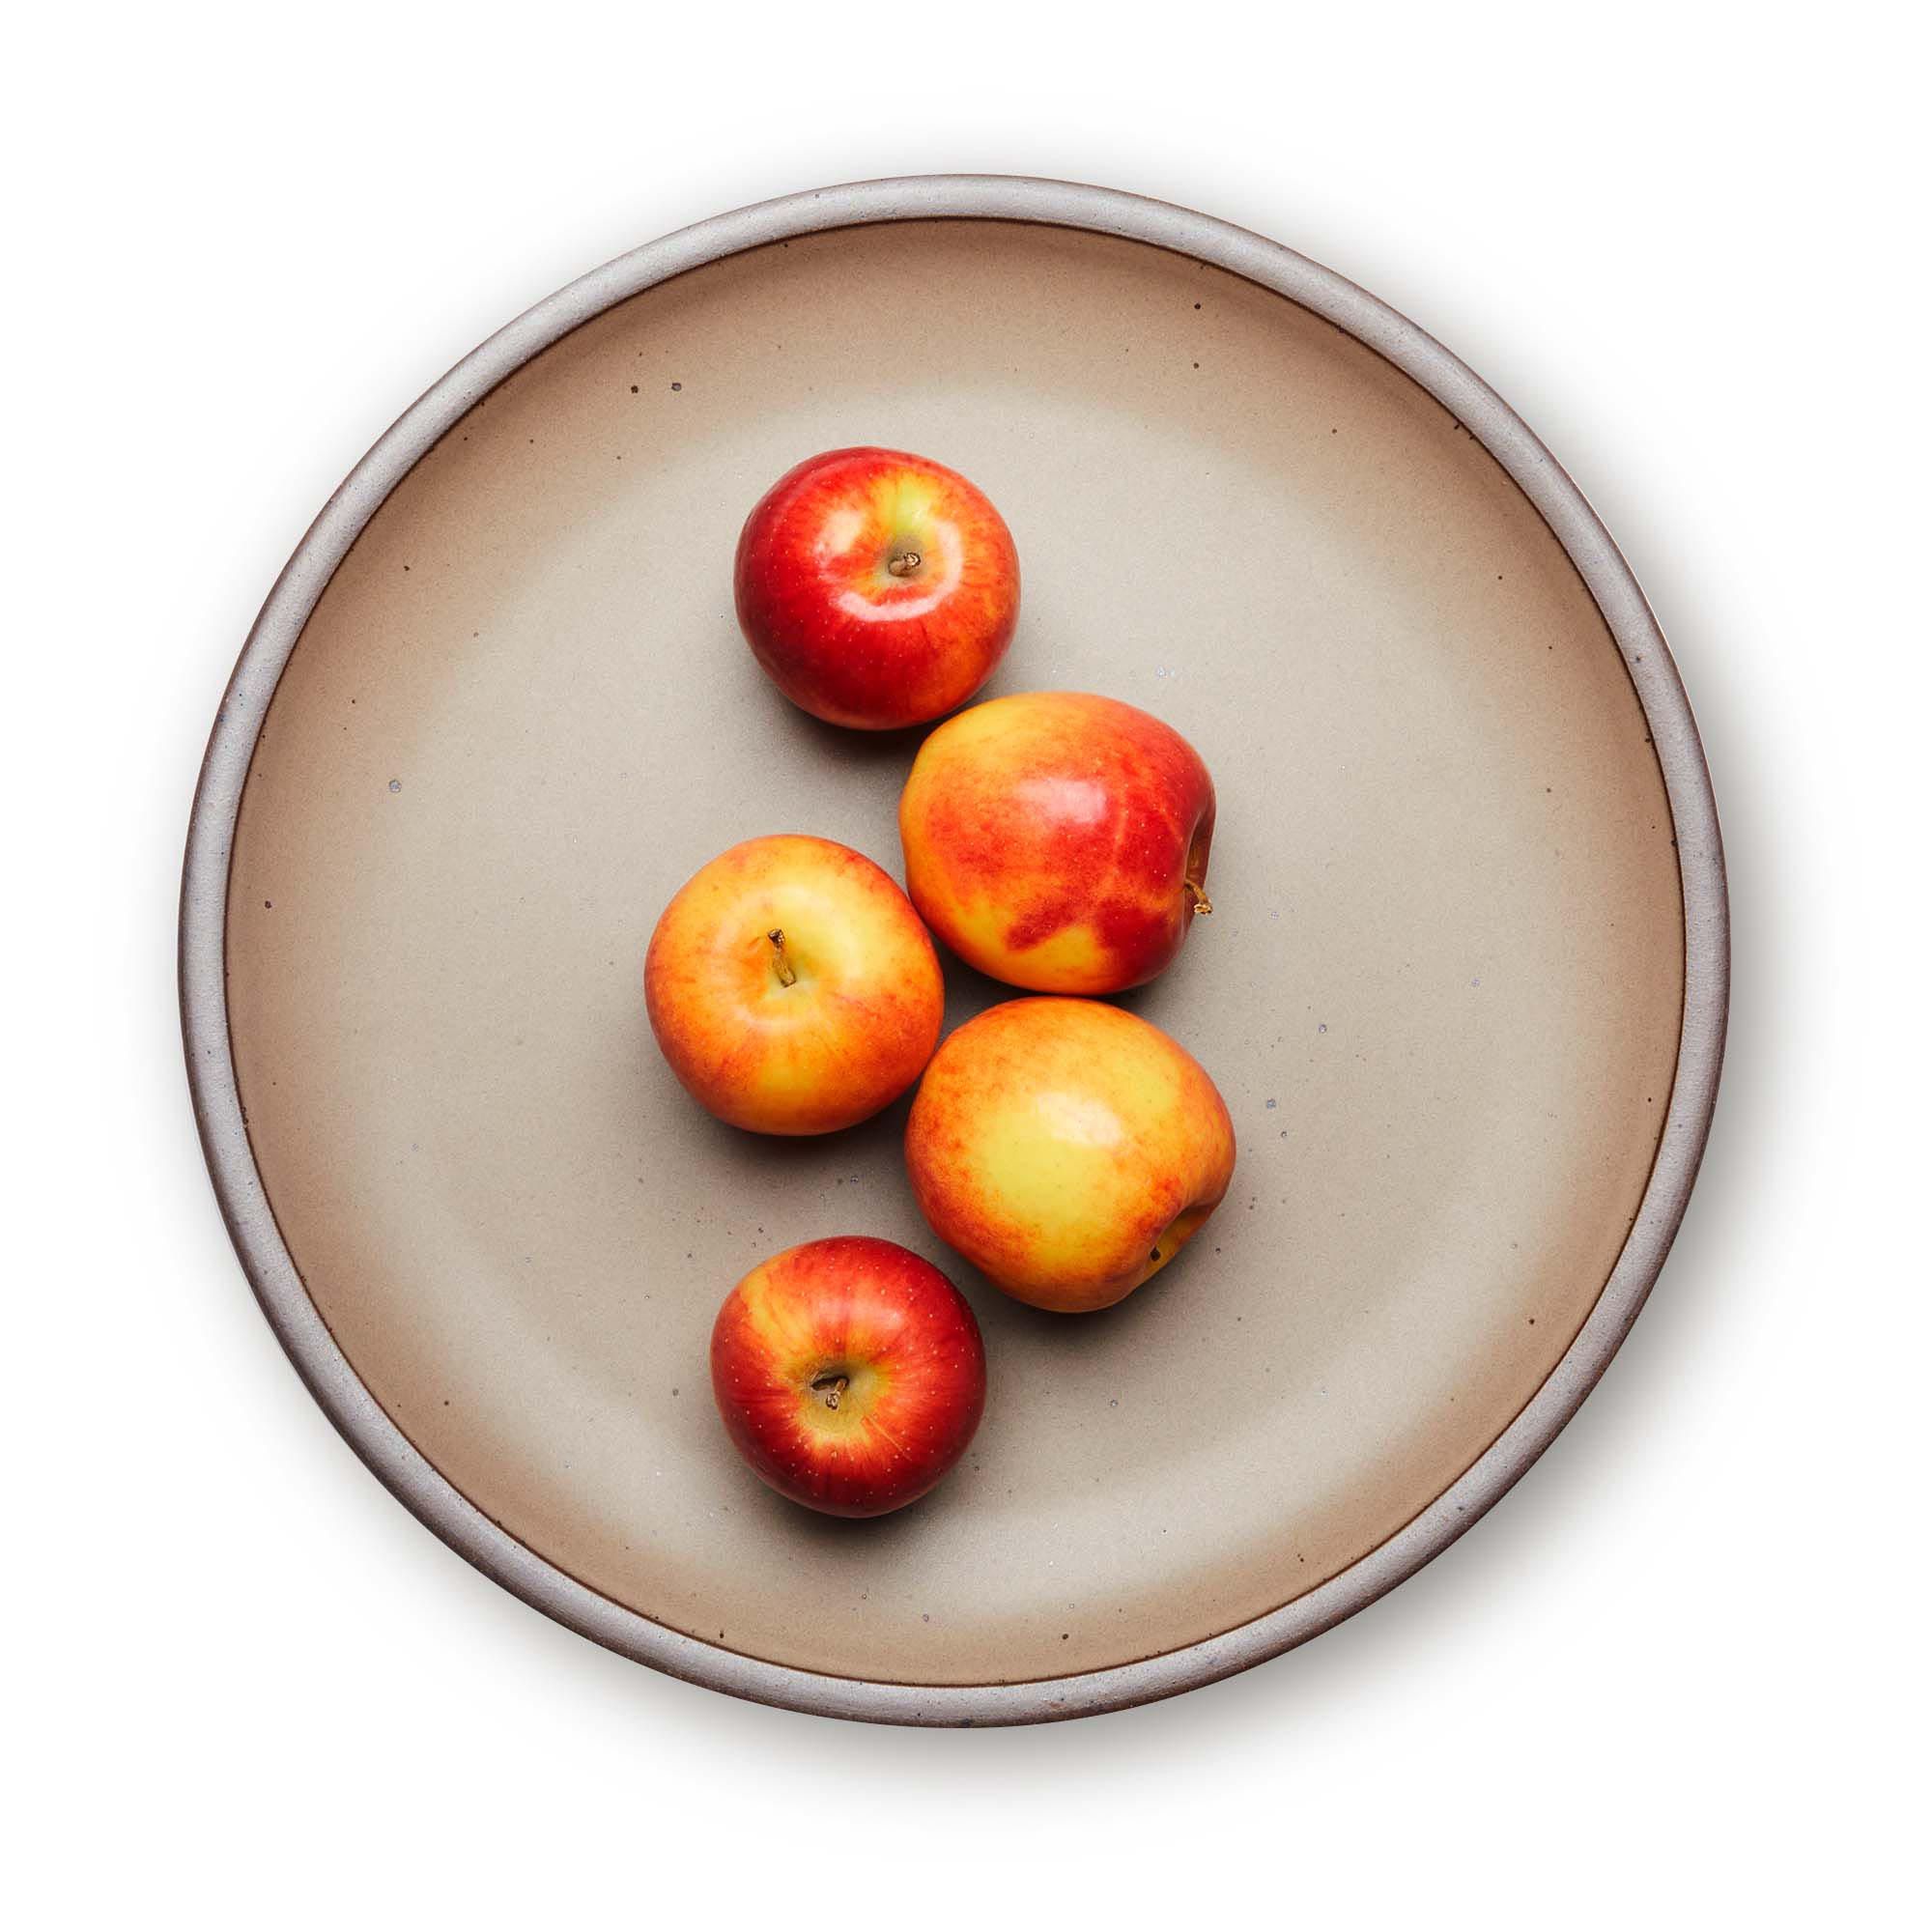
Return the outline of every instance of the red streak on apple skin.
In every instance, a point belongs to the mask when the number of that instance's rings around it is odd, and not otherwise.
[[[985,496],[959,474],[924,457],[875,447],[856,447],[814,456],[786,473],[755,506],[741,531],[733,575],[739,624],[760,664],[790,700],[831,724],[882,730],[928,721],[962,702],[986,680],[1010,643],[1019,611],[1018,555],[1006,525]],[[893,574],[893,559],[919,558],[905,577]]]
[[[1089,694],[1048,693],[994,701],[1009,709],[1012,729],[952,761],[935,733],[929,782],[909,785],[902,820],[910,892],[923,917],[968,963],[1010,982],[1050,991],[1107,993],[1146,982],[1171,963],[1187,936],[1194,911],[1183,883],[1204,884],[1216,817],[1213,782],[1198,753],[1164,722],[1122,702]],[[1107,962],[1092,981],[1075,984],[1030,976],[1021,955],[1076,925],[1086,927]],[[951,913],[952,906],[994,902],[1007,911],[996,952]]]
[[[822,1512],[855,1519],[886,1514],[924,1495],[953,1466],[972,1439],[984,1407],[985,1360],[978,1324],[964,1297],[936,1267],[896,1243],[867,1236],[838,1236],[785,1250],[755,1268],[728,1295],[714,1325],[710,1353],[714,1393],[729,1437],[758,1476],[781,1495]],[[850,1378],[838,1409],[831,1408],[813,1383],[829,1374]]]

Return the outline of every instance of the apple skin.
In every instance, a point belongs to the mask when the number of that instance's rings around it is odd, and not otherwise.
[[[649,1019],[661,1050],[681,1084],[707,1110],[735,1126],[779,1135],[821,1134],[849,1126],[885,1107],[918,1078],[939,1038],[945,988],[931,940],[899,887],[870,860],[844,845],[802,834],[748,839],[709,863],[680,889],[658,921],[644,961],[644,989]]]
[[[990,1008],[950,1035],[929,1065],[909,1117],[904,1149],[914,1196],[933,1231],[1010,1296],[1041,1308],[1074,1314],[1111,1306],[1157,1273],[1199,1231],[1227,1193],[1236,1160],[1235,1135],[1227,1108],[1209,1076],[1186,1051],[1150,1022],[1104,1003],[1065,998],[1031,998]]]
[[[986,1394],[983,1346],[972,1309],[947,1277],[925,1260],[890,1240],[842,1236],[789,1248],[759,1264],[727,1295],[714,1325],[710,1354],[714,1395],[730,1439],[759,1477],[782,1496],[828,1514],[864,1519],[898,1509],[927,1492],[957,1462],[979,1426]]]
[[[1176,957],[1196,916],[1211,910],[1204,888],[1215,816],[1215,792],[1208,772],[1194,748],[1163,722],[1112,698],[1076,693],[1036,693],[998,697],[962,713],[931,732],[917,755],[900,800],[899,820],[909,895],[930,927],[964,962],[1004,982],[1037,991],[1093,995],[1122,990],[1151,980]]]
[[[784,474],[753,508],[739,536],[734,576],[739,625],[760,665],[792,702],[831,724],[883,730],[931,721],[967,699],[988,677],[1012,640],[1021,591],[1017,553],[1005,522],[984,495],[958,473],[921,456],[877,447],[854,447],[815,456]]]

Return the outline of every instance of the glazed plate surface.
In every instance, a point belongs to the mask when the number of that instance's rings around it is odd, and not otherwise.
[[[1059,1715],[1182,1687],[1261,1655],[1367,1598],[1365,1561],[1430,1516],[1552,1380],[1620,1264],[1664,1143],[1687,1019],[1687,879],[1640,670],[1546,518],[1469,426],[1376,350],[1281,293],[1176,247],[1041,219],[914,218],[775,234],[617,299],[457,410],[334,559],[311,557],[298,642],[230,695],[261,734],[237,756],[223,928],[228,1034],[189,998],[190,1054],[228,1044],[246,1141],[215,1160],[245,1258],[308,1378],[367,1457],[451,1540],[567,1621],[689,1676],[807,1707],[941,1721]],[[848,841],[901,876],[894,809],[917,735],[869,738],[818,725],[777,696],[735,632],[729,563],[742,516],[774,476],[813,450],[861,441],[931,453],[984,487],[1014,530],[1026,578],[1018,639],[986,694],[1053,687],[1110,693],[1169,720],[1205,756],[1219,789],[1212,902],[1172,971],[1124,1002],[1186,1044],[1222,1087],[1240,1141],[1233,1193],[1189,1252],[1115,1312],[1060,1320],[1006,1301],[939,1244],[915,1213],[898,1155],[906,1103],[851,1133],[806,1143],[750,1138],[696,1112],[652,1047],[639,968],[654,919],[680,881],[732,840],[789,830]],[[729,1450],[707,1387],[707,1332],[730,1284],[776,1248],[848,1231],[902,1240],[958,1280],[985,1329],[990,1401],[968,1461],[923,1504],[869,1524],[818,1520],[769,1495]],[[1007,994],[948,959],[949,1027]],[[1657,1239],[1574,1392],[1579,1399],[1662,1260]],[[213,1158],[225,1088],[196,1065]],[[1709,1091],[1688,1097],[1693,1168]]]

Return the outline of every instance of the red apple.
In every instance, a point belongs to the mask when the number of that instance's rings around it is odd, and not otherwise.
[[[714,1327],[710,1354],[715,1399],[731,1440],[760,1478],[782,1496],[828,1514],[863,1519],[896,1510],[927,1492],[957,1462],[979,1426],[984,1403],[986,1366],[980,1332],[970,1306],[944,1274],[922,1258],[890,1240],[842,1236],[789,1248],[754,1267],[726,1297]]]
[[[1019,569],[1012,538],[993,504],[963,476],[923,457],[881,448],[858,447],[824,453],[797,466],[776,483],[747,518],[736,552],[735,589],[739,625],[760,664],[787,697],[812,715],[836,724],[879,730],[926,722],[960,704],[986,680],[1011,641],[1019,605]]]
[[[887,1105],[918,1078],[938,1041],[945,991],[932,943],[898,885],[867,857],[829,839],[790,835],[754,838],[728,849],[686,882],[663,913],[649,944],[643,974],[648,1015],[661,1050],[686,1090],[713,1114],[736,1126],[776,1134],[817,1134],[850,1126]]]
[[[1045,993],[1102,994],[1141,984],[1175,958],[1195,917],[1210,910],[1205,884],[1216,810],[1208,770],[1187,741],[1159,719],[1109,697],[1071,693],[1037,693],[995,698],[948,721],[923,741],[902,793],[899,815],[909,894],[927,924],[969,965],[1006,982]]]

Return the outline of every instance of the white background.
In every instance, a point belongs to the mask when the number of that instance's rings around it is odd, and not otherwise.
[[[667,1922],[872,1924],[1902,1924],[1925,1904],[1906,1860],[1925,1808],[1926,885],[1925,158],[1905,11],[1841,4],[1785,31],[1777,10],[1666,5],[1264,9],[633,5],[43,10],[9,29],[5,112],[7,390],[1,451],[8,864],[5,1452],[4,1896],[18,1925]],[[1039,1731],[894,1733],[765,1711],[656,1677],[551,1626],[466,1568],[380,1492],[301,1392],[245,1292],[200,1167],[180,1065],[172,985],[174,891],[190,787],[220,686],[262,594],[325,495],[412,395],[498,323],[587,267],[684,221],[798,186],[931,169],[1087,178],[1192,204],[1281,238],[1370,286],[1469,358],[1537,427],[1601,509],[1655,601],[1702,721],[1730,844],[1738,954],[1731,1058],[1706,1174],[1661,1288],[1603,1387],[1521,1488],[1458,1548],[1353,1623],[1256,1672],[1157,1707]]]

